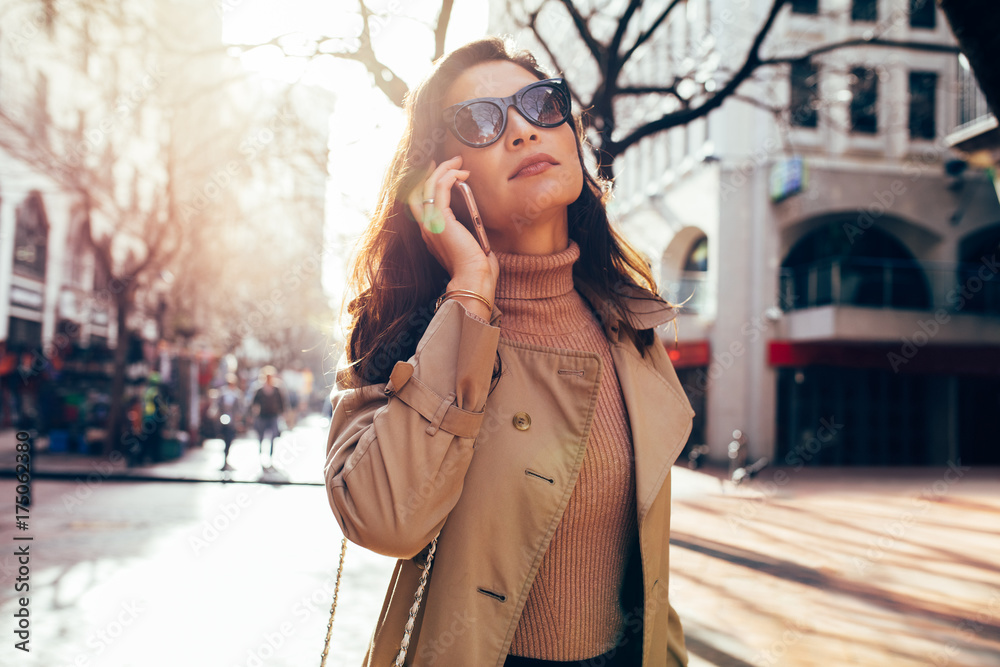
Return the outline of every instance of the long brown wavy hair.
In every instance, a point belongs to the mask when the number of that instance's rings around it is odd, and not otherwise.
[[[346,353],[353,372],[341,381],[352,387],[387,381],[395,362],[411,357],[433,314],[435,300],[444,290],[450,277],[428,250],[407,208],[407,196],[424,177],[431,160],[441,163],[446,130],[442,121],[443,99],[452,82],[466,69],[486,61],[507,61],[515,63],[541,79],[549,78],[529,52],[511,48],[502,38],[488,37],[465,45],[438,60],[430,76],[406,95],[406,128],[385,175],[371,224],[360,238],[350,277],[351,292],[358,295],[347,305],[351,320]],[[585,168],[582,123],[574,116],[579,159],[585,180],[580,196],[568,207],[569,237],[580,246],[580,258],[573,266],[574,280],[586,282],[599,296],[623,313],[629,312],[623,296],[658,299],[655,281],[646,262],[610,224],[606,210],[607,189]],[[653,330],[636,331],[626,320],[623,333],[634,340],[641,351],[655,340]]]

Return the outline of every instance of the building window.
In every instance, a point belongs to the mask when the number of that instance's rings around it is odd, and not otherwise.
[[[685,301],[684,307],[686,312],[694,314],[708,312],[709,306],[708,300],[710,296],[708,278],[708,241],[706,236],[700,236],[690,247],[685,257],[682,274],[679,282],[670,286],[668,301],[677,302]]]
[[[909,129],[911,139],[933,139],[936,135],[936,91],[938,75],[932,72],[922,72],[914,71],[909,74]]]
[[[851,12],[851,17],[852,21],[867,22],[874,22],[878,20],[878,15],[877,0],[853,0]]]
[[[793,13],[802,14],[818,14],[818,0],[792,0],[791,4]]]
[[[878,75],[874,70],[863,67],[856,67],[851,70],[851,81],[850,85],[851,99],[850,108],[851,128],[853,132],[867,134],[874,134],[878,132],[877,115],[878,91]]]
[[[41,345],[41,331],[42,327],[41,322],[37,322],[14,317],[10,317],[9,322],[9,331],[7,345],[8,349],[20,351],[37,350]]]
[[[685,259],[684,272],[708,272],[708,241],[706,236],[703,236],[694,243],[693,243]]]
[[[936,9],[934,0],[910,0],[910,27],[917,28],[934,29],[936,26]]]
[[[818,67],[808,59],[792,61],[790,81],[790,99],[791,125],[797,127],[816,128],[818,122],[819,82],[819,74]]]
[[[16,210],[15,243],[13,267],[16,274],[43,280],[45,279],[48,226],[40,194],[33,192]]]

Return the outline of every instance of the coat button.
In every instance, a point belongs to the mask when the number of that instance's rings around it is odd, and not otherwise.
[[[530,427],[531,419],[527,413],[522,411],[515,414],[512,421],[514,426],[519,430],[525,431]]]

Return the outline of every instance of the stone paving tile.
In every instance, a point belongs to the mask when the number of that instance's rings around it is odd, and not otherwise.
[[[697,653],[700,644],[709,644],[715,665],[941,665],[1000,666],[1000,508],[1000,477],[994,468],[944,475],[945,470],[835,470],[770,471],[744,488],[720,483],[715,493],[687,492],[684,481],[698,474],[675,467],[675,496],[672,523],[672,597]]]

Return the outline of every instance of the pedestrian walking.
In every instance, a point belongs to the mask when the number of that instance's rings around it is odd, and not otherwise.
[[[240,427],[240,421],[245,412],[244,407],[243,393],[239,386],[237,376],[231,373],[226,376],[227,384],[219,390],[215,412],[219,421],[220,434],[224,442],[224,458],[221,471],[230,471],[234,468],[228,463],[228,455],[233,441]]]
[[[262,385],[255,391],[252,401],[252,410],[254,414],[254,427],[258,435],[262,469],[266,471],[273,470],[274,450],[274,440],[281,435],[280,421],[285,409],[285,401],[278,385],[276,369],[272,366],[266,366],[260,371]],[[264,440],[268,440],[268,447],[267,464],[264,463]]]
[[[544,75],[531,55],[493,37],[468,44],[444,57],[407,99],[407,127],[382,186],[378,207],[355,260],[347,349],[338,375],[324,472],[330,505],[347,539],[398,560],[365,664],[392,664],[422,573],[432,555],[432,572],[408,637],[407,665],[595,665],[681,666],[688,663],[681,624],[668,598],[670,468],[686,442],[693,413],[654,329],[676,316],[675,308],[658,296],[649,267],[608,222],[605,189],[584,167],[580,120],[572,115],[567,83]],[[453,187],[459,181],[470,185],[493,250],[488,255],[455,215]]]

